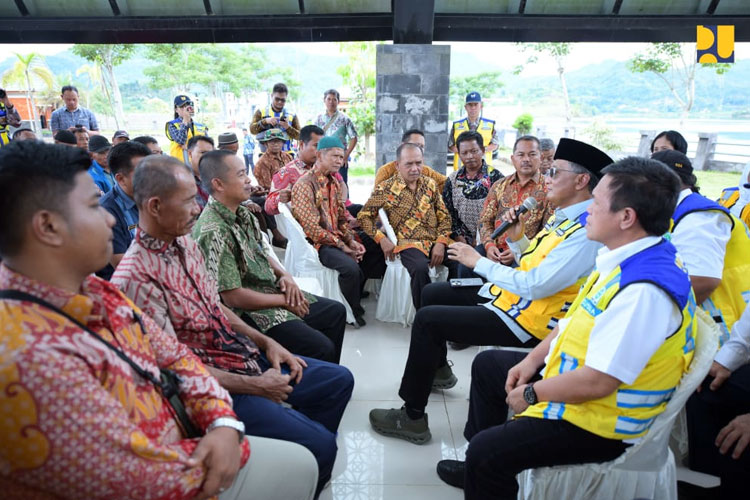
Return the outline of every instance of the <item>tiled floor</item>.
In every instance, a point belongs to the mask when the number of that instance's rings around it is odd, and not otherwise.
[[[442,483],[435,471],[436,462],[444,458],[464,458],[466,442],[463,436],[463,427],[467,414],[470,365],[478,349],[474,347],[461,351],[449,351],[449,357],[454,363],[453,371],[460,380],[456,387],[447,391],[435,391],[431,394],[427,409],[432,437],[430,442],[421,446],[376,434],[370,428],[368,413],[373,407],[396,408],[402,405],[397,393],[408,351],[410,330],[398,324],[382,323],[374,319],[375,300],[371,297],[363,301],[368,325],[361,329],[347,328],[341,363],[349,368],[355,376],[355,389],[340,426],[338,440],[339,450],[331,485],[322,492],[320,499],[327,500],[428,499],[435,500],[463,498],[463,491]]]

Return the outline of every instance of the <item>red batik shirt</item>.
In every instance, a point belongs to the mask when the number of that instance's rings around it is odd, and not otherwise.
[[[135,373],[131,367],[101,342],[58,314],[35,303],[4,300],[0,304],[1,345],[0,350],[0,489],[5,499],[192,499],[199,491],[206,472],[202,466],[186,469],[185,463],[197,446],[199,439],[184,439],[167,403],[153,385]],[[182,378],[180,395],[193,422],[202,431],[218,417],[235,417],[228,394],[189,349],[164,332],[146,315],[141,315],[144,334],[133,314],[142,314],[116,287],[94,276],[87,277],[77,295],[28,278],[0,264],[0,288],[24,291],[49,302],[72,316],[121,350],[141,367],[159,378],[159,368],[172,369]],[[248,460],[249,448],[245,440],[242,449],[242,465]]]
[[[195,241],[189,236],[179,237],[170,244],[149,235],[138,227],[134,242],[129,248],[112,277],[111,282],[119,288],[158,324],[166,332],[175,335],[178,340],[186,345],[207,365],[221,370],[247,375],[261,375],[261,370],[258,364],[259,350],[246,335],[234,333],[220,306],[218,289],[215,281],[207,271],[203,255]]]

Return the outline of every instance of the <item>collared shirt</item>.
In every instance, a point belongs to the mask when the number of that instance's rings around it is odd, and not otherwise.
[[[193,229],[192,235],[204,255],[208,272],[217,283],[219,292],[243,288],[266,294],[281,294],[274,271],[261,244],[261,231],[257,221],[250,211],[241,205],[235,214],[211,196]],[[234,308],[237,315],[248,314],[263,334],[278,325],[291,320],[301,319],[294,314],[280,307],[248,311]],[[316,300],[313,295],[303,292],[310,303]]]
[[[181,236],[170,244],[149,235],[139,228],[134,243],[126,253],[112,278],[111,282],[118,287],[160,326],[166,332],[176,336],[179,341],[186,345],[207,365],[226,371],[247,375],[259,375],[261,371],[258,365],[259,350],[248,337],[234,332],[221,308],[216,282],[206,270],[204,257],[194,240],[189,236]]]
[[[205,206],[209,199],[209,193],[203,188],[202,183],[199,177],[194,174],[194,179],[196,183],[197,190],[196,197],[196,201],[201,208],[201,211]]]
[[[497,169],[489,173],[487,163],[482,159],[482,166],[476,177],[468,178],[465,165],[450,175],[446,181],[442,194],[446,207],[451,216],[453,237],[463,236],[468,244],[475,245],[479,220],[483,205],[492,185],[504,177]]]
[[[116,183],[110,173],[104,170],[104,168],[94,160],[92,160],[91,165],[88,171],[97,186],[103,194],[108,193]]]
[[[374,183],[374,187],[386,180],[396,175],[399,175],[397,169],[397,161],[394,160],[383,165],[377,169]],[[422,175],[431,178],[436,182],[438,190],[442,194],[444,187],[447,177],[426,165],[423,164]]]
[[[357,131],[353,124],[352,120],[344,113],[337,110],[333,116],[329,116],[325,113],[318,115],[314,123],[317,126],[323,129],[325,136],[333,136],[339,138],[346,148],[350,140],[358,137]]]
[[[92,131],[98,131],[99,129],[96,118],[93,112],[80,106],[71,112],[64,106],[52,112],[50,120],[50,125],[53,135],[60,130],[66,130],[77,125],[81,125]]]
[[[585,365],[616,378],[626,384],[632,384],[637,378],[652,356],[669,336],[675,333],[682,323],[682,313],[675,303],[663,289],[651,283],[635,283],[626,287],[613,298],[606,309],[596,316],[589,338],[586,356]],[[660,242],[662,238],[655,236],[647,236],[610,251],[606,246],[600,249],[596,258],[596,271],[600,274],[597,281],[606,279],[609,273],[628,258]],[[569,318],[564,318],[558,324],[560,333],[569,323]],[[552,352],[559,335],[552,340],[549,352]]]
[[[115,224],[113,228],[113,254],[124,254],[132,242],[137,226],[139,218],[138,208],[132,198],[122,191],[119,185],[115,184],[112,190],[101,197],[99,201],[100,205],[109,211],[115,218]]]
[[[177,122],[168,122],[167,127],[168,137],[171,141],[184,146],[188,141],[188,135],[191,130],[194,136],[196,127],[203,127],[203,125],[192,121],[186,124],[181,120]]]
[[[734,323],[729,340],[722,346],[714,360],[731,371],[733,371],[745,364],[750,362],[750,304],[748,304],[745,309],[739,320]]]
[[[467,118],[467,122],[471,131],[476,131],[479,125],[480,120],[481,116],[477,120],[473,122]],[[490,142],[492,144],[499,145],[499,139],[497,133],[497,128],[493,126],[493,133],[492,138]],[[449,148],[455,146],[455,139],[452,128],[449,132],[449,139],[448,146]]]
[[[602,245],[587,238],[585,229],[579,229],[555,247],[538,266],[527,271],[523,271],[500,264],[482,256],[473,271],[488,280],[479,293],[482,297],[493,298],[489,293],[489,286],[493,284],[528,300],[536,300],[550,296],[572,285],[581,278],[589,275],[594,267],[596,256]],[[575,220],[585,211],[593,200],[589,199],[562,209],[557,209],[551,226],[553,230],[568,220]],[[529,334],[519,330],[517,324],[503,312],[489,303],[484,306],[494,312],[521,338]],[[509,244],[518,261],[520,254],[531,244],[524,235],[518,242]]]
[[[39,305],[7,300],[0,303],[0,323],[3,327],[3,347],[0,351],[0,412],[2,416],[0,439],[4,451],[0,485],[17,498],[131,498],[184,499],[193,498],[201,488],[206,472],[205,467],[186,468],[184,464],[194,451],[200,439],[184,439],[168,404],[152,384],[135,373],[131,367],[101,342],[58,314]],[[92,276],[85,279],[78,293],[71,293],[31,279],[0,265],[0,289],[20,290],[45,300],[66,312],[121,350],[141,367],[158,378],[160,368],[174,370],[182,379],[180,396],[196,427],[204,431],[218,417],[236,417],[228,394],[210,374],[190,350],[165,333],[146,315],[141,315],[143,332],[133,314],[140,312],[115,286]],[[248,460],[249,448],[243,443],[242,464]]]
[[[481,242],[486,248],[490,246],[495,245],[502,250],[506,249],[507,245],[504,239],[500,237],[494,241],[490,240],[492,233],[503,221],[502,216],[508,209],[519,205],[529,197],[534,197],[537,202],[537,208],[528,212],[529,216],[525,223],[525,234],[527,238],[532,238],[541,230],[553,211],[553,210],[546,198],[547,189],[544,178],[538,171],[535,176],[522,185],[517,173],[509,176],[492,186],[479,219]]]
[[[451,244],[451,218],[436,184],[432,179],[422,176],[418,180],[414,191],[408,188],[401,175],[396,175],[376,186],[371,196],[359,213],[357,217],[364,232],[378,243],[387,236],[376,227],[379,218],[378,209],[383,208],[398,239],[394,253],[408,248],[416,248],[429,257],[432,246],[436,243]]]
[[[307,165],[300,158],[296,158],[288,163],[273,175],[270,192],[267,196],[265,204],[265,210],[268,215],[276,215],[280,213],[278,208],[279,202],[279,191],[286,189],[290,189],[299,179],[303,174],[311,169],[313,165]]]
[[[292,160],[292,155],[288,153],[284,152],[274,155],[267,151],[266,151],[255,164],[254,174],[259,185],[267,190],[271,189],[273,176],[284,166]]]
[[[351,243],[353,236],[348,224],[347,211],[342,200],[339,182],[331,175],[324,175],[318,167],[314,167],[306,173],[293,185],[291,208],[295,218],[300,224],[306,236],[317,249],[324,245],[342,248]]]
[[[731,236],[732,222],[725,213],[713,210],[694,212],[685,215],[680,222],[674,229],[671,236],[671,242],[677,249],[690,275],[721,279],[723,274],[724,260],[727,244]],[[678,206],[686,197],[693,192],[689,189],[685,189],[680,192],[677,203]]]

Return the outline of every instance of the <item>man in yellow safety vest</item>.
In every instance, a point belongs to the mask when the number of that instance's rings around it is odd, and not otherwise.
[[[476,131],[481,134],[485,145],[485,160],[490,169],[492,168],[492,153],[500,146],[495,127],[495,121],[482,116],[483,106],[481,95],[477,92],[471,92],[466,96],[465,105],[467,116],[459,120],[453,122],[449,136],[448,149],[454,153],[453,165],[454,171],[460,168],[460,160],[456,146],[456,139],[462,133],[469,130]]]

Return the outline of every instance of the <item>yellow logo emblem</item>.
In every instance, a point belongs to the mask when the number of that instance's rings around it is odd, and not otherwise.
[[[698,25],[696,43],[698,63],[734,63],[734,25]]]

